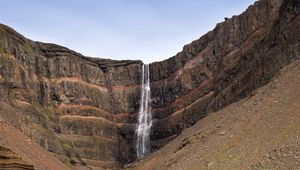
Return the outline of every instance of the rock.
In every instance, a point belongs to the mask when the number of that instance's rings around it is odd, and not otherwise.
[[[0,146],[0,169],[10,169],[27,170],[34,170],[34,169],[33,165],[31,165],[25,162],[16,154],[9,149],[4,147]]]
[[[139,105],[139,98],[142,61],[118,61],[106,59],[89,58],[59,45],[31,41],[5,25],[0,25],[0,115],[3,121],[9,122],[50,152],[64,156],[76,166],[89,166],[107,168],[117,168],[136,159],[135,148],[135,130]],[[165,145],[184,129],[191,126],[211,112],[216,111],[250,94],[256,89],[269,82],[280,69],[300,57],[300,37],[294,35],[300,35],[299,0],[261,0],[256,2],[243,13],[217,25],[215,29],[187,45],[175,56],[163,61],[150,64],[150,71],[152,106],[152,111],[154,120],[151,135],[152,150],[156,150]]]
[[[226,131],[221,131],[223,132],[220,132],[221,137],[222,136],[226,134]]]

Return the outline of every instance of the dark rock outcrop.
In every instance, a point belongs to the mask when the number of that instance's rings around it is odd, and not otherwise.
[[[138,108],[139,108],[140,76],[141,61],[118,61],[85,57],[78,53],[57,45],[31,41],[4,25],[0,25],[0,106],[1,118],[9,122],[49,151],[54,153],[63,161],[75,165],[87,165],[92,167],[116,168],[136,159],[134,143]],[[209,113],[217,110],[251,93],[251,91],[267,83],[281,68],[300,57],[300,20],[299,14],[300,8],[300,0],[260,0],[239,16],[235,16],[217,25],[215,29],[184,47],[182,52],[167,60],[150,64],[150,73],[152,97],[152,106],[154,121],[151,137],[153,150],[158,149],[171,140],[184,129],[192,125]]]
[[[0,169],[10,169],[27,170],[34,170],[34,167],[31,165],[26,163],[17,155],[9,149],[8,149],[4,147],[0,146]]]

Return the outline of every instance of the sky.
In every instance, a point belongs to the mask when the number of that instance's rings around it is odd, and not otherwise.
[[[177,53],[181,51],[183,46],[200,37],[214,28],[217,23],[224,21],[224,17],[231,17],[239,14],[246,10],[249,5],[253,4],[256,0],[0,0],[1,4],[0,17],[0,22],[11,27],[28,38],[37,41],[59,44],[87,56],[93,57],[106,58],[121,60],[129,59],[136,60],[141,60],[145,63],[164,60],[173,56]]]

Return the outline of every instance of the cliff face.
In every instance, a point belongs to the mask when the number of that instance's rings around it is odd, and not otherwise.
[[[118,61],[103,59],[89,58],[58,45],[34,42],[25,38],[7,26],[0,25],[0,118],[12,124],[47,150],[54,153],[62,160],[74,165],[79,164],[94,167],[115,168],[136,159],[134,143],[140,92],[141,61]],[[260,0],[239,16],[235,16],[217,25],[215,29],[199,39],[184,47],[182,52],[167,60],[150,64],[150,71],[152,103],[154,122],[151,135],[152,150],[158,149],[171,140],[184,129],[194,124],[208,113],[215,111],[247,95],[253,90],[267,83],[281,68],[300,57],[300,35],[300,20],[299,14],[300,4],[299,0]]]
[[[155,121],[153,128],[152,135],[153,147],[158,147],[174,137],[183,129],[192,125],[206,115],[242,98],[251,93],[251,91],[265,84],[283,67],[292,61],[299,59],[299,47],[300,43],[299,28],[300,21],[299,12],[299,6],[300,2],[296,0],[261,0],[252,5],[243,13],[239,16],[235,16],[217,25],[215,29],[202,37],[185,46],[182,52],[178,53],[176,56],[161,62],[153,63],[150,67],[152,86],[153,109]]]
[[[141,61],[115,61],[103,59],[96,59],[85,57],[73,51],[57,45],[30,41],[8,27],[1,25],[1,34],[0,45],[1,49],[0,60],[0,114],[3,120],[8,121],[49,151],[56,153],[63,160],[75,164],[87,164],[95,167],[99,166],[111,168],[119,166],[119,162],[131,161],[135,159],[133,143],[134,133],[125,129],[134,129],[133,125],[124,124],[128,119],[128,114],[137,112],[138,108]]]

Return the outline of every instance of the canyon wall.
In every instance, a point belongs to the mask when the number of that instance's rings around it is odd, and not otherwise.
[[[300,57],[300,36],[294,36],[300,33],[299,1],[295,0],[260,0],[248,8],[245,12],[238,16],[234,16],[217,25],[214,30],[209,32],[200,38],[185,46],[182,51],[175,56],[167,60],[161,62],[157,62],[150,65],[151,74],[154,122],[151,136],[153,148],[159,148],[179,133],[185,128],[190,126],[209,113],[217,110],[248,95],[255,89],[265,84],[284,66]]]
[[[0,117],[13,125],[64,162],[73,166],[80,165],[87,165],[91,167],[117,168],[136,159],[135,148],[135,131],[139,106],[141,70],[142,61],[117,61],[106,59],[89,58],[66,48],[57,45],[31,41],[5,25],[0,25]],[[215,29],[209,32],[200,38],[185,46],[181,52],[167,60],[150,64],[150,71],[153,123],[151,134],[151,145],[153,151],[158,149],[174,138],[184,129],[194,124],[204,116],[242,98],[255,89],[267,83],[281,68],[300,57],[300,19],[299,15],[300,5],[299,0],[259,0],[240,15],[232,17],[217,25]]]
[[[2,119],[8,121],[49,151],[54,153],[63,161],[74,165],[78,164],[111,168],[120,166],[119,164],[135,160],[134,132],[130,133],[127,129],[134,129],[134,125],[123,123],[128,120],[129,113],[137,113],[139,106],[139,90],[141,61],[114,61],[106,59],[97,59],[89,58],[58,45],[34,42],[25,38],[7,26],[1,25],[0,34],[0,88],[1,92],[0,99],[0,115]]]

